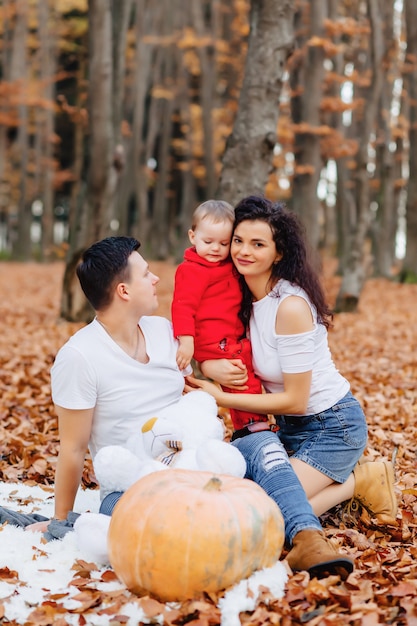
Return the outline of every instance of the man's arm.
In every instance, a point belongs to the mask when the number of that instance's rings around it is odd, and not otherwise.
[[[65,409],[59,406],[55,406],[58,417],[60,445],[55,478],[55,512],[54,517],[58,519],[66,519],[67,514],[73,509],[76,494],[81,482],[85,457],[91,432],[94,408],[82,410]]]
[[[81,481],[84,464],[85,456],[90,436],[94,409],[78,410],[66,409],[56,405],[55,407],[59,423],[60,450],[58,456],[55,477],[55,509],[54,518],[65,520],[68,514],[73,508],[76,495]],[[33,531],[46,532],[50,520],[43,522],[37,522],[26,527],[26,530]]]

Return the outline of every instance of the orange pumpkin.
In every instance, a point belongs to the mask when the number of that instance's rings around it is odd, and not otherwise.
[[[284,540],[284,522],[278,506],[259,486],[250,480],[198,471],[172,469],[149,474],[135,483],[120,499],[112,515],[108,536],[109,560],[117,575],[130,590],[136,593],[150,592],[163,601],[180,601],[191,598],[204,591],[209,592],[222,590],[251,575],[254,571],[274,565],[281,553]]]

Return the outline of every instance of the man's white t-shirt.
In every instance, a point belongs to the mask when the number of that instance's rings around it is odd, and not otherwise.
[[[52,398],[55,404],[67,409],[94,409],[92,428],[89,447],[93,460],[99,448],[109,445],[124,445],[131,435],[136,435],[146,420],[157,415],[160,410],[178,401],[182,394],[184,386],[184,375],[178,368],[176,361],[177,342],[174,338],[171,323],[165,318],[153,316],[141,318],[139,325],[145,338],[148,361],[145,365],[133,359],[112,339],[101,325],[95,320],[74,334],[59,351],[51,371]]]

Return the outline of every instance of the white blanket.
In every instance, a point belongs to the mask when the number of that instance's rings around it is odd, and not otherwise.
[[[5,618],[18,624],[24,624],[33,611],[56,612],[56,619],[64,617],[68,624],[79,624],[79,614],[82,613],[88,624],[94,626],[107,626],[111,619],[110,615],[99,613],[109,607],[110,599],[116,595],[110,592],[126,589],[118,580],[101,579],[110,568],[99,565],[90,574],[87,587],[104,593],[101,600],[94,608],[87,607],[83,610],[83,600],[78,587],[70,584],[84,562],[89,562],[88,554],[82,552],[76,544],[75,532],[69,532],[63,539],[45,543],[41,533],[34,533],[6,524],[0,527],[0,610],[2,605]],[[284,566],[278,562],[275,566],[258,572],[227,591],[219,604],[223,626],[240,626],[239,611],[255,610],[260,586],[269,588],[275,598],[282,597],[287,575]],[[50,517],[53,513],[53,492],[37,486],[30,487],[24,484],[2,484],[0,486],[0,505],[21,513],[36,513]],[[128,601],[120,609],[119,613],[129,617],[128,626],[155,621],[154,617],[149,619],[135,600],[135,596],[126,591]],[[79,490],[74,510],[81,513],[86,511],[97,512],[99,505],[99,491]],[[166,605],[167,610],[174,606]]]

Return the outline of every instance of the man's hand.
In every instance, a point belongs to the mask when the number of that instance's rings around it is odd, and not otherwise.
[[[42,532],[42,533],[46,532],[51,520],[45,520],[47,521],[36,522],[25,527],[26,532],[27,531],[36,532]]]

